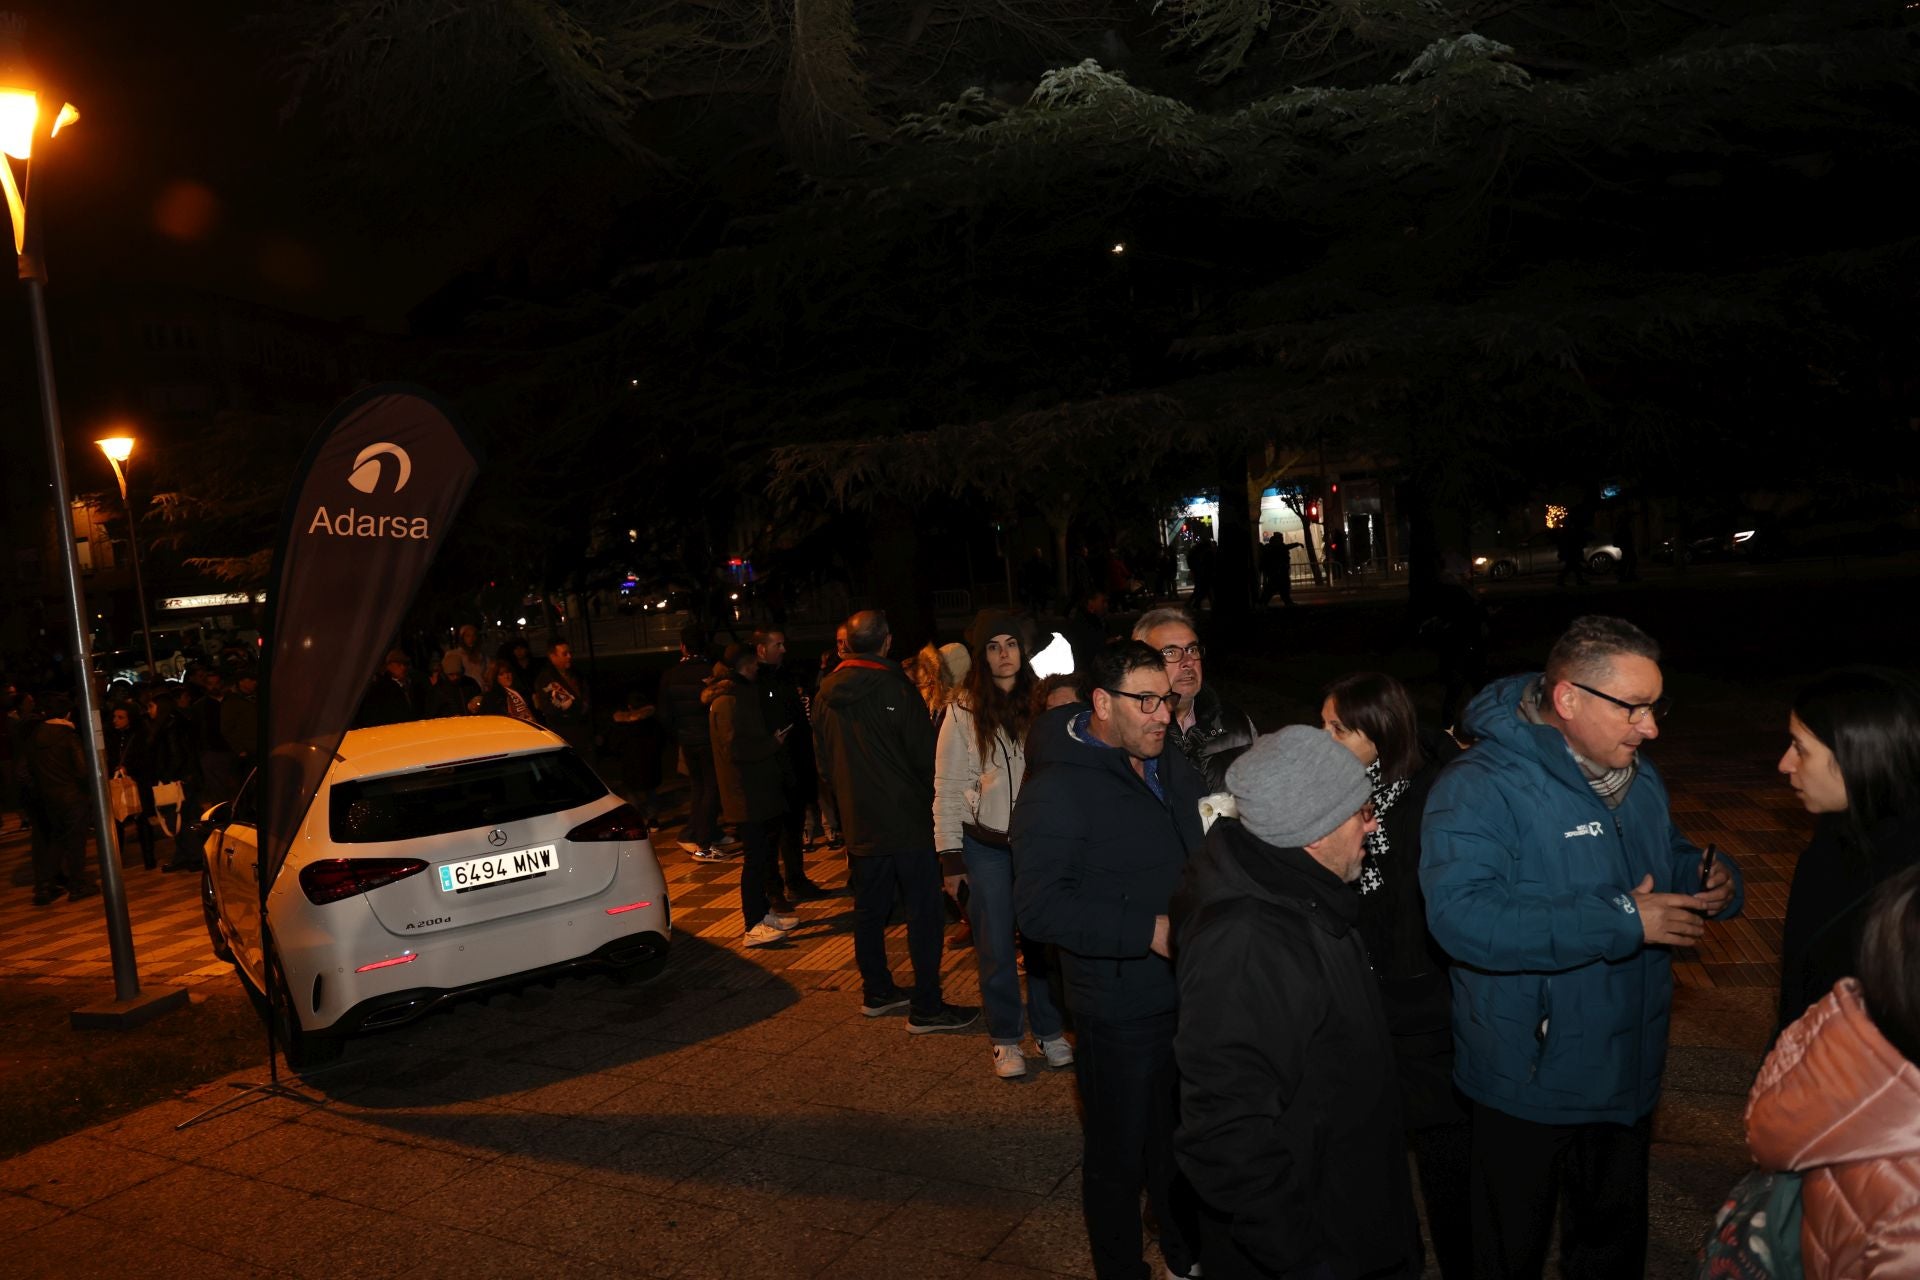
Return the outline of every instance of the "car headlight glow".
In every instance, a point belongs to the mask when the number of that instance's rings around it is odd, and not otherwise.
[[[1732,541],[1736,544],[1743,543],[1751,539],[1756,535],[1754,530],[1740,531],[1733,534]]]
[[[1474,557],[1473,564],[1477,567],[1488,565],[1488,558],[1484,556]]]

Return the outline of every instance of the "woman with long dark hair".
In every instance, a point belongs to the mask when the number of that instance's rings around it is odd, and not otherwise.
[[[1025,738],[1033,716],[1032,699],[1037,680],[1030,665],[1033,629],[1025,617],[998,610],[984,610],[970,628],[971,664],[961,691],[949,706],[938,735],[933,813],[936,842],[952,887],[963,877],[970,890],[968,907],[996,1076],[1006,1080],[1026,1074],[1023,1033],[1029,1027],[1049,1065],[1061,1069],[1074,1061],[1059,1009],[1051,993],[1044,948],[1019,937],[1014,920],[1012,854],[1007,832],[1025,771]],[[1023,1012],[1017,956],[1025,956],[1028,999]]]
[[[1815,836],[1796,864],[1784,920],[1778,1028],[1786,1028],[1851,971],[1874,889],[1920,859],[1920,685],[1909,675],[1885,668],[1851,667],[1823,673],[1797,695],[1787,724],[1790,742],[1778,765],[1806,809],[1817,817]]]
[[[1441,767],[1459,751],[1443,732],[1422,734],[1408,691],[1389,674],[1362,672],[1341,677],[1327,687],[1321,709],[1322,727],[1366,767],[1378,827],[1364,837],[1364,859],[1353,888],[1359,896],[1358,928],[1374,968],[1393,1041],[1405,1124],[1416,1159],[1436,1261],[1445,1280],[1457,1280],[1470,1274],[1467,1114],[1454,1090],[1450,983],[1447,958],[1427,929],[1425,900],[1419,884],[1421,818],[1429,790]]]

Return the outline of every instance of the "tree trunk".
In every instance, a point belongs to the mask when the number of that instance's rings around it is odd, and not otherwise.
[[[1213,613],[1215,623],[1239,624],[1251,615],[1256,565],[1248,456],[1243,448],[1223,450],[1218,456],[1219,494]]]
[[[1313,536],[1313,523],[1308,520],[1304,501],[1296,495],[1283,492],[1283,500],[1302,526],[1302,546],[1307,558],[1312,578],[1316,586],[1324,585],[1323,572]]]
[[[877,607],[886,610],[894,640],[890,656],[905,661],[937,635],[931,592],[925,586],[931,568],[923,564],[914,508],[894,499],[877,504],[869,521],[872,533],[870,544],[871,605],[856,601],[856,607]]]
[[[801,167],[814,171],[844,168],[854,157],[858,135],[883,133],[884,125],[869,107],[866,82],[856,63],[859,47],[852,0],[794,0],[788,62],[780,103],[780,131],[790,158]]]

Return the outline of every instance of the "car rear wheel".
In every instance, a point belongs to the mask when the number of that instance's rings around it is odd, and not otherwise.
[[[1613,572],[1615,565],[1614,557],[1605,552],[1595,552],[1590,557],[1588,561],[1589,570],[1596,574],[1603,574]]]
[[[220,930],[218,911],[209,871],[203,869],[200,889],[204,921],[208,932],[212,952],[217,960],[233,964],[234,957]]]
[[[1489,575],[1493,580],[1502,581],[1512,578],[1515,574],[1517,568],[1513,562],[1503,560],[1495,563],[1489,568]]]
[[[274,1014],[276,1020],[276,1033],[290,1067],[299,1070],[322,1065],[338,1057],[343,1047],[343,1038],[333,1034],[309,1031],[303,1028],[295,1008],[292,993],[270,937],[266,946],[266,960],[271,981],[274,985],[277,1004]]]

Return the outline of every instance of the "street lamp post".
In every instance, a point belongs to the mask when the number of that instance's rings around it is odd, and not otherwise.
[[[66,634],[74,657],[74,684],[80,711],[78,728],[87,757],[93,762],[90,778],[102,893],[115,988],[114,1003],[74,1010],[71,1023],[80,1028],[137,1026],[166,1011],[187,1004],[183,987],[141,993],[107,787],[98,708],[93,685],[86,608],[71,526],[71,502],[44,301],[45,270],[28,216],[33,147],[80,118],[72,104],[62,105],[42,139],[38,95],[19,58],[19,19],[13,14],[0,14],[0,154],[0,178],[10,213],[19,277],[25,284],[36,353],[39,387],[61,561],[67,587]],[[14,163],[18,162],[21,176],[16,183]]]
[[[129,498],[127,479],[123,465],[130,457],[136,443],[131,436],[119,435],[95,441],[111,463],[119,488],[128,522],[128,542],[141,627],[148,679],[158,679],[158,673],[153,651],[151,629],[142,575],[135,514]]]

